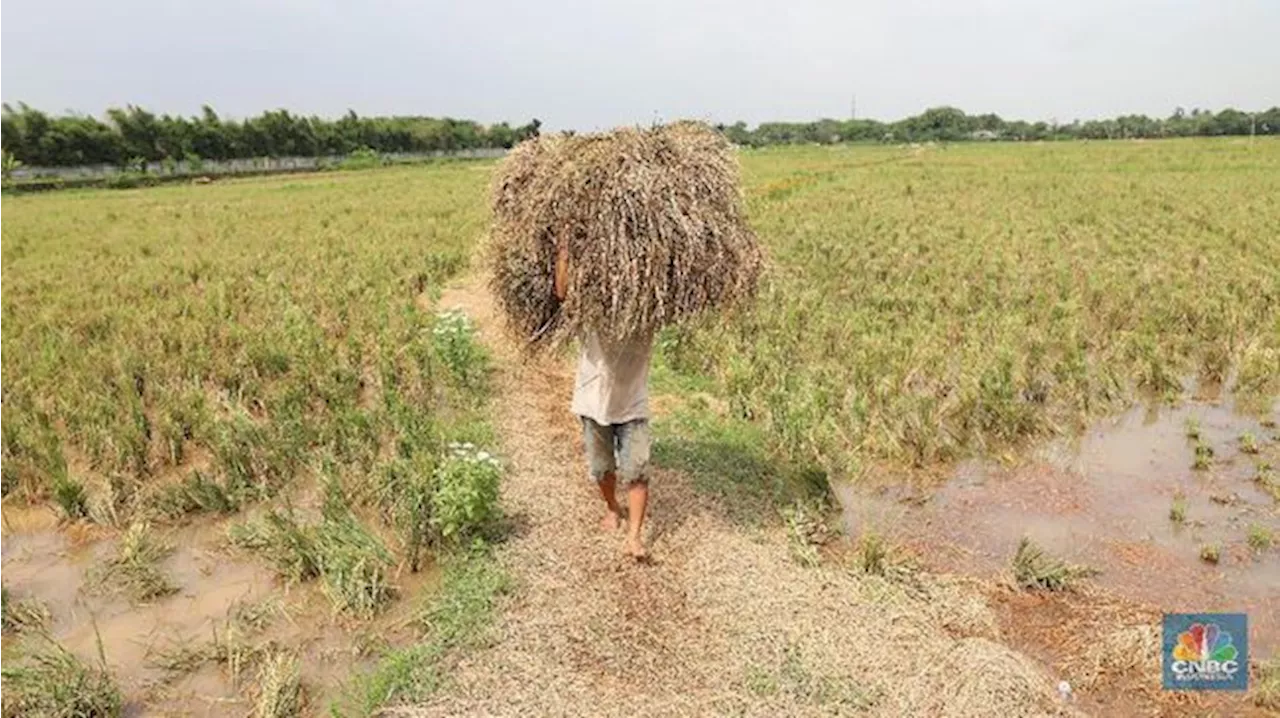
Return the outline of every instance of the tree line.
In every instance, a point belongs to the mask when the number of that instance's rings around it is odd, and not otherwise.
[[[0,133],[6,160],[37,166],[114,165],[124,167],[144,162],[241,159],[263,157],[345,155],[360,150],[383,153],[447,151],[483,148],[505,148],[539,133],[541,122],[536,119],[515,128],[506,123],[486,125],[467,120],[412,116],[360,117],[353,110],[335,120],[275,110],[242,120],[224,119],[206,105],[199,116],[187,117],[155,114],[136,106],[109,109],[103,119],[82,115],[53,116],[23,104],[3,104]],[[716,126],[737,144],[751,147],[799,143],[964,141],[981,139],[1004,140],[1103,139],[1280,134],[1280,106],[1253,114],[1230,108],[1219,111],[1176,109],[1167,119],[1136,115],[1063,124],[1006,120],[994,114],[970,115],[954,107],[937,107],[895,122],[860,119],[762,123],[752,129],[742,122]]]
[[[1110,139],[1280,134],[1280,106],[1262,112],[1248,113],[1230,107],[1216,113],[1196,108],[1190,112],[1178,107],[1168,118],[1154,118],[1143,115],[1126,115],[1110,119],[1076,121],[1066,124],[1004,119],[994,114],[970,115],[955,107],[937,107],[895,122],[883,122],[871,119],[824,119],[812,122],[768,122],[751,129],[744,123],[718,126],[733,142],[748,146],[805,143],[823,144],[865,141],[917,142],[934,141],[1001,140]]]
[[[504,123],[486,126],[469,120],[409,116],[391,117],[359,117],[353,110],[337,120],[296,115],[286,110],[273,110],[239,121],[220,117],[211,107],[205,106],[200,115],[192,117],[158,115],[136,106],[108,109],[104,119],[81,115],[53,116],[23,104],[14,107],[5,103],[0,118],[0,137],[6,157],[33,166],[113,165],[130,168],[144,162],[242,159],[265,157],[309,157],[350,154],[362,149],[381,153],[449,151],[483,148],[508,148],[521,140],[538,134],[541,122],[537,119],[516,128]]]

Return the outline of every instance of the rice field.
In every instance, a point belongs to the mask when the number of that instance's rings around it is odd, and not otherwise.
[[[1229,140],[855,149],[791,149],[756,152],[746,159],[750,215],[772,254],[775,271],[752,315],[665,337],[668,360],[680,371],[713,377],[736,414],[763,424],[769,441],[786,457],[839,479],[860,478],[882,465],[928,467],[973,455],[996,454],[1036,437],[1078,431],[1092,419],[1139,401],[1175,402],[1196,382],[1227,383],[1244,411],[1265,416],[1280,390],[1280,143]]]
[[[432,302],[447,280],[466,271],[485,230],[491,162],[458,163],[116,191],[73,191],[3,198],[3,481],[6,545],[6,626],[40,624],[59,634],[60,608],[27,603],[27,587],[8,578],[10,549],[32,533],[15,518],[41,512],[58,525],[56,551],[102,542],[66,585],[108,605],[171,601],[190,586],[184,537],[213,527],[219,545],[284,585],[309,585],[355,646],[384,620],[402,627],[422,624],[396,616],[416,573],[439,563],[467,577],[465,605],[488,611],[505,581],[465,562],[471,547],[499,532],[497,437],[485,419],[488,357],[463,316],[436,313]],[[761,480],[776,465],[810,478],[880,482],[935,472],[968,457],[1002,455],[1049,436],[1068,436],[1137,402],[1179,403],[1194,386],[1225,384],[1243,412],[1273,423],[1280,386],[1280,141],[1221,140],[880,147],[795,147],[749,151],[742,156],[748,214],[771,257],[757,303],[742,312],[661,333],[658,378],[667,392],[690,387],[724,405],[726,418],[749,428],[751,448],[772,463],[718,468],[708,480]],[[219,642],[170,657],[170,667],[240,666],[261,715],[311,713],[321,704],[300,647],[276,640],[240,645],[223,635]],[[400,654],[356,651],[369,678],[344,693],[342,715],[368,715],[391,696],[409,697],[436,684],[430,644]],[[37,706],[40,681],[103,684],[101,666],[55,646],[14,649],[33,660],[15,679]],[[104,715],[123,700],[108,680],[97,700]],[[125,685],[123,701],[164,701],[135,685]],[[1275,437],[1258,435],[1264,454],[1274,453]],[[446,624],[483,624],[468,614]],[[13,643],[6,634],[6,685]],[[466,642],[446,631],[447,646]]]
[[[78,192],[4,199],[3,257],[10,281],[4,291],[3,469],[6,597],[13,591],[16,605],[54,615],[42,628],[72,648],[47,654],[30,640],[6,641],[6,687],[12,649],[34,666],[14,675],[17,692],[5,691],[6,714],[41,710],[36,686],[57,684],[63,673],[99,675],[99,658],[118,670],[127,703],[163,708],[189,674],[224,665],[228,696],[244,695],[238,684],[253,685],[260,716],[298,713],[298,654],[328,631],[350,656],[333,680],[318,679],[312,650],[306,681],[324,686],[311,705],[364,689],[345,684],[353,672],[377,676],[377,661],[359,645],[415,638],[402,613],[421,610],[441,564],[495,532],[499,464],[483,411],[489,361],[467,318],[435,311],[431,302],[445,280],[465,267],[484,218],[485,166],[447,163],[424,172],[351,173],[160,189],[155,192]],[[244,628],[234,615],[247,599],[283,601],[292,629]],[[175,646],[152,646],[153,620],[164,626]],[[84,638],[86,616],[105,615]],[[107,636],[104,653],[95,650],[97,629]],[[40,570],[45,560],[65,571]]]

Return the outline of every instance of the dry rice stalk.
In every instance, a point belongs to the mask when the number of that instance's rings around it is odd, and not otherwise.
[[[915,673],[904,677],[898,684],[898,689],[890,692],[883,712],[888,715],[915,715],[945,718],[974,718],[981,716],[1071,716],[1080,715],[1059,699],[1048,676],[1029,659],[999,644],[984,638],[966,638],[949,645],[940,646],[936,653],[917,662]]]
[[[490,287],[506,317],[509,328],[533,347],[548,347],[592,331],[607,342],[642,336],[707,310],[731,306],[754,295],[762,264],[762,251],[746,220],[742,205],[737,162],[729,142],[703,124],[682,122],[648,129],[623,128],[604,134],[538,137],[517,145],[498,168],[492,190],[494,219],[489,238]],[[553,276],[558,243],[565,243],[570,261],[567,299],[562,305],[553,295]]]
[[[1079,687],[1088,689],[1096,685],[1106,677],[1131,673],[1148,677],[1153,686],[1158,686],[1160,661],[1160,635],[1158,627],[1150,625],[1133,625],[1102,632],[1100,636],[1096,634],[1076,650],[1073,645],[1071,653],[1073,657],[1067,664],[1067,671]]]

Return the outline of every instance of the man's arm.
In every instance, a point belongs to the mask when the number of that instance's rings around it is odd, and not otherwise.
[[[559,301],[563,302],[566,296],[567,291],[568,271],[568,254],[566,242],[561,241],[557,243],[557,253],[554,277],[554,294]]]

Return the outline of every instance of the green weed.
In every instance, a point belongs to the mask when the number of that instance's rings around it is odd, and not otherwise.
[[[365,617],[374,615],[394,596],[394,589],[389,580],[391,557],[385,546],[350,513],[340,509],[326,510],[318,524],[300,524],[292,513],[275,510],[268,511],[261,521],[233,525],[229,530],[229,538],[233,545],[258,552],[274,564],[281,578],[297,582],[320,578],[324,591],[337,609]]]
[[[1221,558],[1221,546],[1216,543],[1209,543],[1201,546],[1199,553],[1200,559],[1206,563],[1215,564],[1219,563]]]
[[[1264,462],[1256,465],[1253,479],[1254,483],[1264,492],[1270,495],[1275,501],[1280,502],[1280,478],[1278,478],[1275,471],[1269,463]]]
[[[336,518],[327,518],[319,525],[316,535],[316,544],[318,551],[318,568],[325,592],[338,610],[347,611],[359,616],[368,617],[376,613],[394,596],[395,590],[390,581],[391,556],[380,540],[362,526],[354,516],[349,515]]]
[[[1187,502],[1185,497],[1181,492],[1177,492],[1174,497],[1169,513],[1169,518],[1174,524],[1181,525],[1185,523],[1187,512]]]
[[[6,660],[3,670],[3,718],[113,718],[122,714],[122,695],[104,665],[88,666],[61,646],[49,640],[45,645],[15,661]]]
[[[452,379],[462,386],[477,392],[484,390],[489,368],[489,359],[487,351],[477,340],[474,326],[468,317],[460,311],[447,311],[437,315],[432,330],[432,345],[436,355],[449,372]]]
[[[502,470],[498,459],[466,442],[450,444],[450,454],[435,469],[435,483],[431,497],[431,522],[442,541],[455,545],[492,524],[499,515],[498,493]]]
[[[820,562],[819,548],[831,538],[832,533],[826,522],[826,515],[830,508],[819,502],[798,501],[782,510],[783,523],[787,531],[788,543],[793,559],[802,565],[812,567]]]
[[[1272,531],[1265,526],[1258,524],[1253,524],[1249,526],[1247,536],[1247,543],[1254,551],[1263,551],[1271,547],[1273,543],[1273,538]]]
[[[87,496],[83,484],[76,480],[64,475],[58,475],[53,478],[52,493],[55,504],[59,507],[66,518],[73,519],[88,517]]]
[[[432,597],[420,620],[425,637],[419,644],[387,652],[373,670],[357,679],[332,708],[332,713],[341,718],[363,718],[376,714],[383,707],[425,699],[441,685],[444,658],[451,652],[464,649],[481,640],[492,620],[498,599],[511,590],[511,580],[486,550],[476,549],[451,559],[446,565],[439,592]]]
[[[287,581],[300,582],[309,580],[319,576],[318,549],[313,529],[299,524],[292,513],[273,509],[267,512],[260,521],[233,524],[228,529],[228,538],[232,545],[257,552],[274,564],[278,574]]]
[[[1013,574],[1019,588],[1059,591],[1068,589],[1079,580],[1096,575],[1098,571],[1089,567],[1071,565],[1049,556],[1025,536],[1020,542],[1012,562]]]
[[[857,543],[857,566],[864,573],[874,575],[884,575],[889,565],[889,547],[882,535],[872,531],[865,531]]]
[[[0,590],[0,613],[2,617],[3,631],[14,633],[36,631],[43,631],[49,622],[50,614],[47,606],[34,597],[22,598],[14,597],[7,586],[2,586]]]
[[[230,514],[239,510],[242,499],[231,492],[211,477],[200,471],[192,471],[179,483],[166,486],[151,499],[151,507],[162,516],[169,518],[179,518],[190,513],[211,513]]]
[[[707,408],[686,407],[655,423],[656,441],[653,448],[654,462],[659,465],[681,470],[690,476],[695,490],[719,498],[734,521],[748,525],[757,525],[777,519],[779,507],[830,502],[830,490],[825,473],[814,467],[781,463],[768,453],[766,433],[759,425],[741,419],[718,417]]]
[[[1258,454],[1260,450],[1257,439],[1253,433],[1249,432],[1244,432],[1239,438],[1240,452],[1247,454]]]
[[[1193,468],[1201,471],[1209,469],[1212,465],[1213,459],[1215,452],[1211,445],[1199,439],[1195,445],[1194,452]]]

